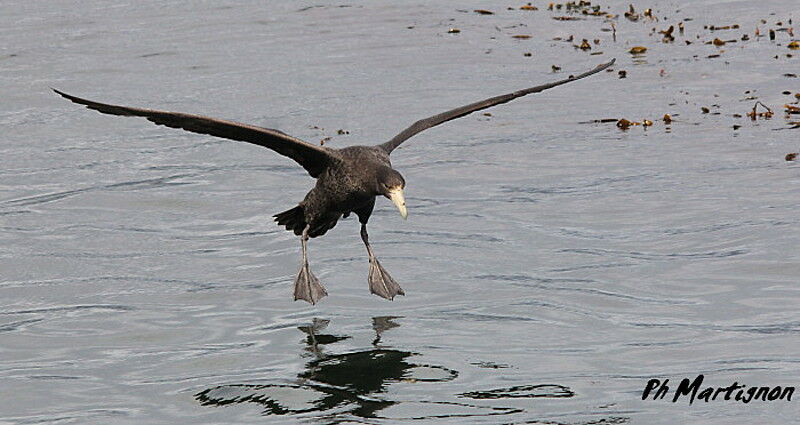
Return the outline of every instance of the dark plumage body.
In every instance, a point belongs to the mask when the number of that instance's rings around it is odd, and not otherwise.
[[[370,265],[368,278],[371,292],[389,300],[405,293],[377,260],[369,243],[366,226],[375,204],[376,197],[382,195],[390,199],[398,208],[402,217],[406,219],[407,213],[403,191],[406,183],[400,173],[393,169],[389,157],[392,151],[409,138],[426,129],[480,110],[511,101],[516,98],[581,79],[606,69],[613,64],[613,60],[580,75],[494,97],[460,107],[417,121],[387,142],[374,146],[353,146],[340,149],[333,149],[311,144],[276,130],[197,115],[106,104],[80,98],[55,90],[61,96],[100,112],[114,115],[142,117],[159,125],[246,142],[269,148],[294,160],[309,172],[310,176],[317,179],[316,184],[296,207],[275,215],[278,224],[301,236],[302,266],[295,280],[294,297],[313,303],[328,294],[309,269],[307,254],[307,240],[324,234],[336,225],[339,219],[353,213],[357,215],[361,224],[361,237],[367,249]]]
[[[358,215],[361,223],[366,223],[373,210],[376,196],[383,194],[377,185],[379,169],[391,169],[390,157],[382,148],[374,146],[352,146],[341,149],[331,150],[336,159],[317,179],[316,185],[307,194],[297,207],[276,215],[276,221],[297,235],[301,235],[306,225],[310,226],[308,234],[310,238],[321,236],[334,227],[339,219],[353,213]],[[302,214],[302,221],[298,220]]]

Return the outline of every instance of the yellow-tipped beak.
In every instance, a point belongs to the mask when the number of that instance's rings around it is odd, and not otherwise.
[[[389,189],[389,198],[395,205],[398,209],[403,219],[407,219],[408,214],[404,197],[403,189],[399,187]]]

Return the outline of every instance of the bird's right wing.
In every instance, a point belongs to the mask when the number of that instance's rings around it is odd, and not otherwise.
[[[52,89],[58,94],[73,102],[105,114],[143,117],[155,124],[228,139],[247,142],[271,149],[294,160],[307,170],[312,177],[318,177],[326,168],[330,162],[336,159],[335,153],[329,149],[314,145],[276,130],[230,121],[197,115],[122,106],[101,103],[76,97],[60,91]]]
[[[387,142],[380,145],[378,145],[388,153],[390,153],[403,142],[420,132],[448,121],[465,116],[477,111],[508,102],[519,97],[538,92],[587,77],[606,69],[613,65],[615,61],[613,58],[609,63],[602,64],[591,70],[575,76],[570,76],[569,78],[521,90],[511,93],[494,97],[460,107],[417,121]]]

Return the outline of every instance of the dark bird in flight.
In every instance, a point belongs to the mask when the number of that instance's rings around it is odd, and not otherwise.
[[[294,283],[294,300],[301,299],[314,304],[328,293],[309,268],[307,256],[307,239],[322,235],[335,226],[339,219],[355,212],[361,224],[361,237],[366,247],[370,264],[368,277],[370,292],[391,301],[397,295],[404,295],[403,290],[377,260],[369,243],[366,225],[374,207],[376,197],[382,195],[391,200],[405,220],[407,211],[404,195],[405,180],[399,172],[392,168],[389,157],[392,151],[405,141],[420,132],[446,122],[517,98],[581,79],[607,69],[613,64],[613,60],[584,73],[561,80],[486,99],[447,111],[418,121],[385,143],[373,146],[351,146],[339,149],[324,147],[309,143],[276,130],[225,120],[190,114],[112,105],[79,98],[54,89],[56,93],[76,103],[106,114],[143,117],[155,124],[250,143],[269,148],[296,161],[317,181],[315,185],[297,206],[274,216],[277,223],[301,237],[302,265]]]

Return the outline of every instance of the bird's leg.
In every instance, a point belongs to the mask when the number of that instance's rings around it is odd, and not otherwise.
[[[301,237],[302,253],[302,266],[296,278],[294,286],[294,300],[305,300],[313,305],[327,294],[326,290],[320,283],[316,276],[310,271],[307,256],[307,250],[308,232],[311,225],[307,225],[304,230]]]
[[[362,222],[361,233],[361,237],[365,244],[369,257],[370,266],[368,278],[369,282],[370,292],[386,299],[392,300],[397,295],[405,295],[404,291],[382,266],[374,255],[368,240],[366,224]]]

